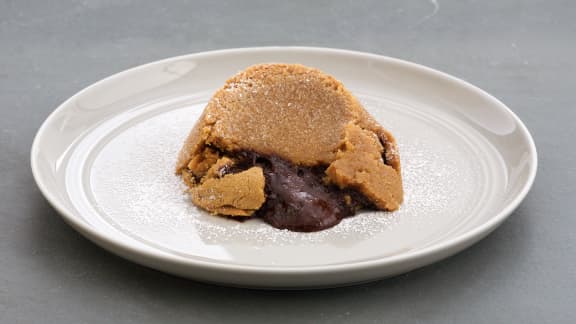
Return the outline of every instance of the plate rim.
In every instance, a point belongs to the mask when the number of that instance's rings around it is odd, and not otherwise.
[[[165,263],[184,266],[192,266],[199,269],[229,272],[255,273],[272,275],[307,274],[316,274],[353,271],[361,269],[374,269],[409,262],[448,251],[453,251],[449,255],[456,253],[486,236],[507,218],[525,198],[534,183],[538,166],[538,154],[532,135],[519,117],[508,107],[495,97],[478,87],[462,79],[432,68],[416,63],[384,55],[344,49],[321,47],[295,46],[267,46],[263,47],[243,47],[199,52],[171,57],[135,66],[113,74],[90,84],[67,99],[48,115],[36,133],[30,152],[30,164],[35,183],[44,197],[66,222],[90,240],[116,255],[121,251],[132,254],[132,257],[123,256],[139,263],[134,256],[160,260]],[[206,261],[196,258],[184,258],[167,254],[160,254],[153,250],[129,246],[104,234],[75,216],[73,211],[68,210],[42,180],[38,157],[41,150],[39,143],[56,115],[63,110],[74,100],[95,87],[119,77],[171,61],[200,58],[207,56],[270,52],[280,51],[308,53],[321,53],[384,61],[437,76],[455,83],[480,95],[513,118],[528,146],[530,158],[528,176],[517,195],[493,216],[485,222],[461,234],[415,251],[410,251],[397,255],[346,263],[319,265],[295,266],[271,266],[225,263]]]

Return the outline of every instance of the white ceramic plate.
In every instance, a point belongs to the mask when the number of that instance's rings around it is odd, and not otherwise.
[[[345,285],[392,276],[438,261],[473,244],[496,228],[520,204],[533,182],[538,164],[534,142],[525,126],[506,106],[485,92],[461,80],[425,67],[396,59],[364,53],[320,48],[274,47],[225,50],[176,57],[133,68],[100,81],[73,96],[52,113],[39,130],[34,142],[31,155],[32,169],[39,188],[48,200],[76,230],[104,248],[143,265],[193,279],[230,285],[269,288],[300,288]],[[315,233],[297,233],[275,229],[257,219],[241,223],[209,215],[195,208],[189,200],[180,181],[173,173],[176,156],[181,144],[211,95],[230,76],[250,65],[265,62],[294,62],[316,67],[340,79],[363,103],[367,110],[397,137],[403,165],[405,201],[400,210],[392,213],[368,211],[347,219],[334,228]]]

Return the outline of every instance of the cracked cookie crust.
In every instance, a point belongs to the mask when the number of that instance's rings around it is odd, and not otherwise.
[[[190,188],[191,198],[194,204],[212,213],[230,216],[259,217],[275,227],[298,231],[316,231],[336,225],[342,218],[352,215],[361,208],[388,210],[398,210],[403,198],[400,163],[394,137],[371,117],[352,94],[340,82],[316,69],[296,64],[262,64],[250,67],[229,79],[212,97],[184,144],[178,156],[176,171]]]

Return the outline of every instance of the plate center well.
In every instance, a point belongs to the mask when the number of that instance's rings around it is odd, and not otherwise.
[[[401,209],[394,213],[366,211],[345,220],[334,228],[315,233],[297,233],[275,229],[257,219],[241,223],[210,215],[194,207],[185,192],[185,187],[174,173],[174,165],[180,146],[202,111],[206,101],[170,100],[140,107],[136,111],[124,112],[98,126],[77,145],[69,164],[81,166],[67,169],[67,188],[77,209],[91,211],[84,213],[92,225],[106,227],[152,248],[185,257],[204,258],[214,261],[256,265],[307,266],[346,263],[389,256],[424,247],[437,241],[458,233],[477,217],[480,211],[497,202],[506,185],[506,179],[495,150],[463,122],[453,117],[436,114],[433,108],[406,105],[389,99],[358,95],[367,110],[398,138],[406,197]]]

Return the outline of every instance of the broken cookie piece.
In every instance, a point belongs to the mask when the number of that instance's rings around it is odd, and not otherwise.
[[[260,217],[274,227],[296,231],[317,231],[337,225],[342,218],[352,215],[362,208],[397,210],[403,198],[399,158],[394,137],[374,120],[340,82],[316,69],[294,64],[263,64],[250,67],[228,80],[225,85],[214,94],[180,151],[176,171],[190,188],[191,197],[194,204],[215,214]]]
[[[234,216],[250,216],[261,207],[265,200],[264,189],[265,182],[263,172],[260,167],[251,167],[250,169],[237,173],[224,175],[222,178],[210,176],[205,177],[199,185],[193,186],[190,190],[192,200],[197,206],[216,213]]]

